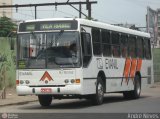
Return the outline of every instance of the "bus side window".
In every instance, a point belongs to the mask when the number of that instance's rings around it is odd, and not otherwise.
[[[112,47],[112,51],[113,57],[120,57],[120,37],[119,33],[113,32],[111,34]]]
[[[82,50],[83,64],[83,67],[87,67],[87,66],[89,63],[91,59],[92,55],[91,41],[91,37],[89,33],[82,32],[81,34],[81,38]]]
[[[92,34],[93,48],[93,54],[95,55],[99,55],[97,56],[101,55],[102,51],[101,53],[101,48],[100,35],[100,29],[96,28],[92,28]]]
[[[101,31],[102,39],[102,47],[103,51],[102,49],[103,53],[103,56],[111,56],[111,48],[110,35],[110,31],[104,30]]]
[[[128,49],[127,51],[128,47],[128,36],[124,34],[122,34],[120,40],[121,38],[121,51],[122,57],[126,58],[128,55]]]
[[[144,58],[144,54],[143,50],[144,52],[143,43],[143,38],[139,37],[137,39],[136,45],[137,49],[136,47],[137,51],[137,57],[140,58]]]
[[[145,39],[144,37],[144,46],[145,58],[147,59],[151,59],[151,51],[150,40],[149,39]]]
[[[129,42],[129,46],[128,50],[130,50],[128,52],[130,57],[132,58],[136,58],[136,37],[132,36],[130,36],[128,42]]]

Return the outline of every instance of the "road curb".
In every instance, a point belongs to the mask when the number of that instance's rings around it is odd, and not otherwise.
[[[0,104],[0,107],[10,106],[15,105],[21,105],[28,104],[29,103],[39,101],[37,100],[34,100],[30,101],[26,101],[20,102],[16,102],[5,104]]]

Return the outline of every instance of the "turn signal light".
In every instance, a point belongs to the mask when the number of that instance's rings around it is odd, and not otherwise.
[[[75,83],[76,81],[76,83],[80,83],[80,79],[76,79]]]
[[[16,85],[19,85],[19,80],[16,80]]]

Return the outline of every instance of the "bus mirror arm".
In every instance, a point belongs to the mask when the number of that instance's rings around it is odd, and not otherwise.
[[[82,27],[81,28],[81,32],[83,32],[83,30],[86,34],[86,30]]]

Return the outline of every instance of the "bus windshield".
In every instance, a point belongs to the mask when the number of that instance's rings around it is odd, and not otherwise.
[[[17,58],[18,62],[17,64],[17,68],[22,69],[42,69],[40,68],[48,69],[64,67],[79,67],[80,65],[80,51],[79,38],[79,34],[78,32],[64,31],[61,30],[60,32],[36,33],[32,32],[30,33],[20,34],[18,35],[18,39],[17,46],[18,44],[17,54]]]

